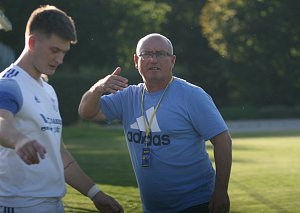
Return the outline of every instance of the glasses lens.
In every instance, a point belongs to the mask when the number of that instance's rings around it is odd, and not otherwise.
[[[143,52],[139,55],[143,60],[147,60],[151,58],[154,58],[154,56],[158,59],[162,58],[166,56],[170,56],[172,55],[165,51],[159,51],[153,52],[149,51],[151,52]]]

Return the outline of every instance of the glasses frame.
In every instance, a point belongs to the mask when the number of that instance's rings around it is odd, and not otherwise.
[[[150,58],[154,58],[155,55],[156,59],[161,59],[161,58],[173,56],[173,54],[171,54],[165,51],[144,51],[146,52],[142,52],[137,56],[139,57],[143,60],[149,60]]]

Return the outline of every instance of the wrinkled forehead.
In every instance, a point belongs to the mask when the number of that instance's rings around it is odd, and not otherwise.
[[[173,54],[173,48],[171,42],[167,39],[163,37],[159,36],[152,36],[150,37],[145,37],[140,40],[137,45],[136,52],[138,54],[145,51],[163,51],[161,50],[171,53],[169,54]]]

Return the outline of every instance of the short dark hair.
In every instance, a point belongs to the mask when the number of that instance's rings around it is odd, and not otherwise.
[[[72,43],[77,43],[77,36],[75,26],[73,19],[69,16],[63,11],[59,9],[54,6],[48,5],[43,5],[32,12],[32,13],[27,23],[25,35],[30,35],[36,32],[42,33],[47,36],[51,36],[51,34],[55,34],[60,37]]]

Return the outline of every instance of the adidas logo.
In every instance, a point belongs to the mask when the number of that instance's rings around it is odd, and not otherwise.
[[[149,126],[145,126],[144,120],[143,116],[136,118],[136,122],[130,125],[131,129],[139,130],[138,132],[134,131],[128,131],[126,135],[128,142],[133,142],[136,144],[145,144],[146,142],[146,137],[145,133],[148,127]],[[155,114],[150,128],[150,133],[148,137],[148,142],[147,142],[149,146],[158,146],[169,145],[171,144],[170,137],[169,135],[165,135],[157,134],[157,133],[157,132],[161,132],[161,130],[158,124],[157,119]],[[154,107],[149,108],[145,113],[145,118],[148,122],[149,123],[154,112]],[[152,133],[156,133],[156,134],[152,134]],[[146,125],[148,125],[147,122]]]
[[[136,122],[130,125],[131,129],[136,129],[145,132],[148,127],[149,126],[146,126],[145,127],[144,116],[143,116],[136,118]],[[156,114],[155,114],[150,128],[151,132],[161,132],[161,129],[160,129],[157,121]],[[152,115],[153,115],[154,111],[154,107],[152,107],[147,110],[146,111],[146,121],[148,121],[148,124],[146,122],[146,125],[150,124],[149,123]]]

